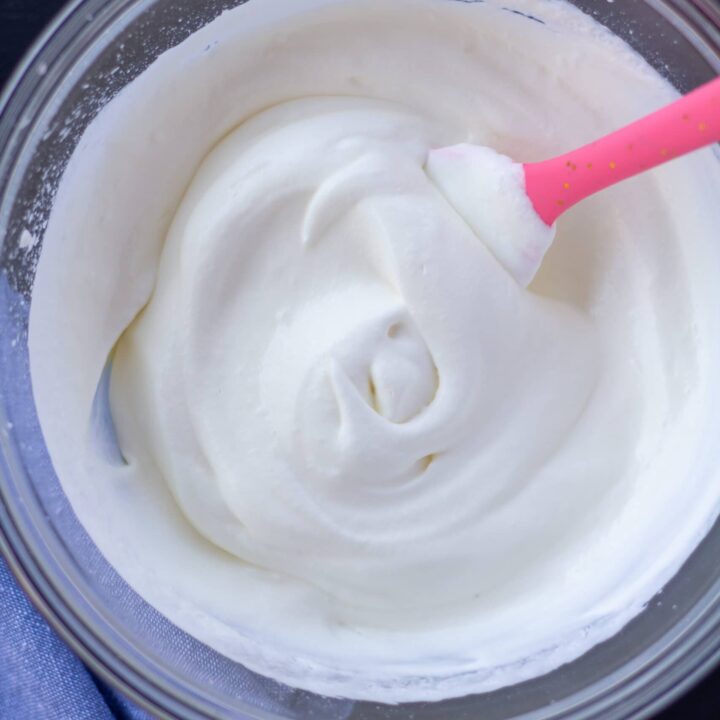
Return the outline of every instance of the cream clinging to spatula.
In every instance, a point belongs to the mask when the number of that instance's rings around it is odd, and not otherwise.
[[[554,223],[561,214],[583,199],[623,180],[720,140],[720,76],[663,108],[594,142],[548,160],[520,165],[486,147],[464,144],[432,150],[426,168],[428,174],[469,224],[481,232],[484,242],[520,284],[529,285],[554,237]]]

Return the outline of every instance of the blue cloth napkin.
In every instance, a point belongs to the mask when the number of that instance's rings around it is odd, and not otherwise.
[[[4,559],[0,555],[0,720],[150,720],[150,716],[138,708],[93,675],[52,629],[34,607],[17,584]]]

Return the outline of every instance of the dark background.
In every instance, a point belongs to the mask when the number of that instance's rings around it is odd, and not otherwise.
[[[0,0],[0,87],[6,82],[14,66],[56,11],[64,5],[65,0]],[[657,720],[720,720],[720,670],[718,670],[668,710],[658,716]],[[37,720],[47,720],[42,717]]]

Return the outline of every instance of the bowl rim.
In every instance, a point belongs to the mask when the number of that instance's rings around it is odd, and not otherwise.
[[[38,569],[29,555],[21,561],[23,543],[12,519],[5,501],[6,485],[6,474],[10,471],[6,464],[7,448],[3,441],[0,456],[0,552],[18,583],[41,615],[81,659],[108,682],[146,709],[154,710],[125,680],[100,664],[63,622],[51,603],[41,590],[43,583],[37,573]],[[15,65],[10,75],[0,90],[0,131],[5,123],[14,95],[23,82],[41,62],[59,28],[85,4],[83,0],[68,0],[44,27]],[[2,154],[4,154],[6,146],[4,135],[0,134]]]
[[[22,521],[14,512],[8,481],[18,469],[13,467],[14,452],[7,437],[0,435],[0,551],[18,582],[37,609],[64,641],[92,671],[147,712],[167,720],[179,717],[198,720],[207,716],[188,694],[172,693],[170,688],[151,681],[128,657],[123,657],[92,629],[86,620],[58,589],[57,578],[51,577],[23,538]],[[719,580],[702,598],[704,607],[689,629],[655,657],[618,683],[603,686],[592,696],[563,708],[573,697],[558,702],[559,713],[553,717],[586,720],[605,718],[649,718],[666,707],[709,674],[720,661],[720,584]],[[64,56],[81,42],[83,28],[91,29],[103,17],[105,22],[114,13],[145,4],[144,0],[70,0],[54,17],[27,50],[0,91],[0,193],[4,194],[8,178],[27,137],[14,121],[13,106],[19,96],[33,97],[49,81],[39,69]],[[696,48],[720,74],[720,7],[711,0],[640,0],[651,7],[687,36],[692,34]],[[57,48],[60,31],[69,35],[67,43]],[[532,718],[536,711],[532,711],[522,718]],[[257,718],[257,710],[247,709]]]

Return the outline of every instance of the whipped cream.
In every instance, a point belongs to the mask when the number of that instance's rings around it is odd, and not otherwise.
[[[715,449],[703,440],[718,419],[709,399],[716,383],[718,304],[712,269],[718,263],[720,212],[712,200],[720,172],[711,150],[679,160],[574,207],[558,224],[557,237],[536,277],[535,272],[553,237],[525,197],[519,161],[537,160],[581,144],[672,100],[676,92],[618,39],[566,3],[522,0],[512,5],[542,23],[496,5],[432,0],[254,0],[222,16],[161,57],[105,107],[82,138],[60,184],[37,271],[29,334],[37,408],[52,460],[75,511],[105,556],[139,593],[185,631],[258,672],[323,694],[392,702],[435,699],[489,690],[542,674],[577,657],[631,620],[686,559],[717,514],[720,496]],[[478,144],[470,164],[456,162],[451,145]]]

